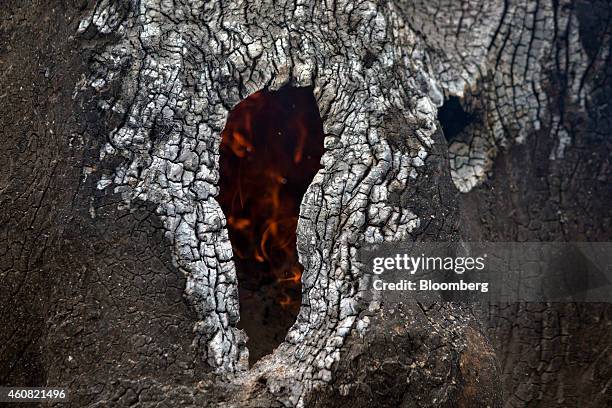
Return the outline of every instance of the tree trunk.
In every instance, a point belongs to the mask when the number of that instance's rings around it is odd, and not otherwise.
[[[360,285],[361,267],[352,260],[362,243],[414,241],[499,240],[610,240],[609,141],[609,49],[608,4],[597,14],[579,2],[422,2],[246,3],[146,0],[127,2],[100,0],[95,4],[74,0],[71,4],[10,1],[1,10],[0,42],[3,160],[6,169],[0,177],[2,316],[6,328],[0,332],[0,380],[1,384],[68,387],[71,405],[206,406],[523,406],[600,405],[611,400],[606,391],[611,374],[606,340],[584,351],[590,336],[605,337],[610,320],[610,305],[514,305],[492,308],[487,322],[466,305],[449,304],[392,306],[365,302]],[[218,203],[220,137],[230,109],[260,89],[277,90],[284,86],[311,87],[323,121],[325,151],[318,171],[303,198],[297,230],[297,250],[303,268],[301,309],[283,344],[249,368],[246,335],[239,328],[238,282],[224,214]],[[437,115],[453,100],[460,102],[449,123]],[[452,127],[459,114],[468,118],[461,128]]]

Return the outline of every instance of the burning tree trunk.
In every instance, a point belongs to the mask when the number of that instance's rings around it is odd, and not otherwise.
[[[103,0],[83,11],[64,6],[23,9],[18,1],[3,12],[45,25],[52,34],[48,41],[42,28],[25,35],[24,48],[7,48],[5,61],[17,61],[2,81],[25,85],[7,91],[14,99],[24,90],[46,98],[14,104],[3,122],[17,140],[6,140],[18,150],[9,156],[12,179],[1,181],[9,204],[3,212],[3,269],[12,274],[8,297],[16,329],[6,337],[18,340],[3,355],[4,382],[71,386],[75,406],[89,403],[264,406],[291,405],[336,406],[486,406],[501,405],[501,386],[496,355],[479,320],[469,307],[452,304],[390,306],[364,302],[359,280],[363,268],[353,260],[360,244],[412,240],[458,240],[461,236],[494,238],[500,235],[480,231],[476,222],[462,220],[459,190],[467,192],[485,181],[500,150],[542,134],[553,152],[542,160],[560,164],[572,138],[566,106],[588,114],[595,76],[606,62],[609,28],[597,32],[598,46],[582,46],[583,30],[572,7],[564,4],[471,2],[441,6],[437,2],[219,3],[148,0],[126,3]],[[225,169],[218,167],[221,137],[231,110],[250,95],[288,87],[311,89],[323,123],[324,149],[320,167],[302,198],[297,225],[297,254],[303,267],[301,308],[282,345],[249,368],[245,333],[239,327],[238,282],[228,228],[233,222],[219,204]],[[436,112],[450,96],[469,114],[470,118],[447,145]],[[529,383],[510,371],[503,381],[510,393]],[[550,78],[562,80],[573,93],[557,95]],[[20,35],[17,24],[9,21],[1,36]],[[488,200],[475,189],[464,202]],[[555,398],[547,394],[541,400],[552,405]],[[512,186],[500,183],[500,191],[512,191]],[[593,206],[595,215],[606,210]]]

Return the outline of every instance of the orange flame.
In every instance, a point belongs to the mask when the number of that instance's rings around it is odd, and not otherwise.
[[[320,118],[311,91],[303,88],[286,88],[276,92],[261,91],[242,101],[230,114],[222,136],[220,151],[220,192],[218,200],[227,217],[229,234],[236,257],[235,262],[241,280],[250,279],[258,284],[274,283],[279,286],[278,304],[283,307],[298,310],[300,302],[300,286],[302,267],[297,260],[296,247],[296,230],[300,203],[306,189],[319,167],[319,161],[323,151],[323,133]]]
[[[231,143],[230,147],[235,155],[239,157],[244,157],[253,150],[253,146],[249,142],[239,131],[235,131],[231,139]]]

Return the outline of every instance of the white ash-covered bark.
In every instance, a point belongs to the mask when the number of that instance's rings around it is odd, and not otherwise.
[[[419,226],[420,218],[409,209],[390,203],[389,196],[405,194],[408,184],[423,173],[424,163],[433,144],[436,111],[428,92],[433,85],[423,60],[424,54],[392,4],[357,3],[337,4],[337,12],[332,12],[323,4],[313,6],[299,5],[282,11],[277,5],[209,4],[144,1],[119,18],[119,7],[102,1],[81,27],[81,33],[94,26],[101,33],[116,33],[122,39],[101,53],[88,84],[99,89],[121,76],[123,89],[119,99],[100,102],[124,117],[122,125],[113,131],[100,157],[118,153],[128,159],[98,185],[104,189],[111,181],[126,201],[141,200],[154,202],[174,245],[174,260],[187,277],[186,295],[201,318],[196,328],[204,355],[210,365],[223,372],[245,369],[244,337],[235,327],[238,317],[236,280],[224,218],[216,201],[218,174],[218,146],[228,110],[243,98],[264,87],[274,89],[284,85],[312,86],[324,119],[327,151],[322,160],[323,169],[317,174],[303,201],[298,228],[298,252],[305,269],[303,280],[304,301],[297,321],[286,337],[290,355],[302,362],[296,375],[305,381],[329,381],[331,364],[336,361],[344,339],[354,325],[366,326],[366,322],[357,322],[359,269],[351,264],[357,242],[376,242],[411,239],[410,232]]]
[[[125,158],[112,174],[102,175],[98,188],[113,188],[127,202],[143,201],[153,203],[173,246],[173,260],[187,279],[185,295],[198,314],[194,338],[205,360],[217,373],[241,373],[241,384],[252,384],[265,376],[267,390],[285,404],[300,405],[310,398],[309,391],[332,380],[348,335],[367,335],[370,318],[362,314],[368,307],[360,300],[360,267],[353,262],[359,243],[414,240],[438,227],[436,217],[443,217],[450,226],[455,218],[440,202],[416,206],[418,192],[434,186],[432,174],[446,153],[431,154],[441,141],[435,111],[449,95],[459,96],[481,116],[480,122],[467,128],[449,148],[450,171],[459,190],[468,191],[484,179],[499,148],[523,140],[529,130],[535,129],[546,106],[542,90],[544,75],[553,55],[574,74],[577,99],[581,94],[580,77],[586,65],[570,12],[555,3],[449,2],[304,2],[272,3],[224,2],[220,3],[148,0],[127,4],[103,0],[96,4],[89,17],[81,21],[80,34],[107,37],[109,44],[98,53],[86,85],[101,92],[99,106],[122,118],[100,155],[103,160],[116,155]],[[302,306],[298,318],[281,347],[248,372],[244,334],[235,327],[239,319],[236,276],[223,213],[215,199],[218,192],[218,145],[229,110],[247,96],[263,88],[276,89],[286,85],[312,87],[323,119],[326,138],[322,167],[303,198],[297,234],[300,262],[304,265]],[[567,34],[565,58],[552,46],[560,30]],[[562,131],[553,157],[560,157],[568,141]],[[119,85],[120,92],[105,97],[104,89]],[[462,319],[455,319],[458,335],[464,335]]]
[[[550,96],[550,75],[557,71],[567,74],[565,103],[574,105],[584,113],[591,90],[586,77],[593,65],[580,39],[576,1],[515,1],[511,0],[459,2],[436,0],[432,1],[406,1],[402,12],[409,24],[426,44],[435,76],[445,94],[461,97],[465,109],[478,115],[478,120],[467,127],[449,146],[451,172],[455,185],[463,192],[467,192],[485,180],[492,167],[495,156],[502,150],[524,142],[529,134],[545,126],[557,141],[550,153],[550,159],[562,159],[566,147],[572,142],[568,132],[561,124],[562,118],[553,114],[552,124],[542,123],[559,102]]]

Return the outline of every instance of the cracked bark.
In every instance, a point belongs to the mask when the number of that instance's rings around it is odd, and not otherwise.
[[[511,306],[490,311],[491,346],[480,319],[466,306],[450,305],[388,307],[363,303],[358,288],[360,267],[352,262],[358,243],[407,240],[506,239],[609,239],[610,214],[604,203],[610,192],[606,179],[609,156],[609,109],[603,104],[609,91],[609,7],[601,4],[601,18],[593,17],[581,2],[360,2],[260,4],[146,1],[125,3],[103,0],[93,4],[56,5],[9,3],[2,24],[5,97],[2,125],[8,169],[2,180],[2,280],[8,282],[0,316],[9,316],[15,331],[1,331],[3,382],[72,387],[74,404],[290,406],[371,406],[498,406],[503,398],[507,406],[603,403],[610,370],[605,364],[606,341],[584,356],[569,345],[607,330],[609,306]],[[277,89],[284,85],[313,87],[326,135],[322,167],[304,196],[298,227],[298,252],[304,268],[302,308],[283,345],[249,369],[244,335],[238,328],[237,284],[224,217],[215,199],[218,188],[218,147],[229,109],[260,88]],[[447,147],[437,117],[437,108],[452,95],[476,118]],[[576,378],[573,362],[583,376],[591,374],[588,388]],[[580,322],[583,313],[594,313],[598,321]]]

